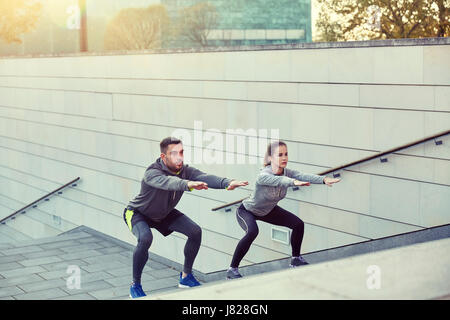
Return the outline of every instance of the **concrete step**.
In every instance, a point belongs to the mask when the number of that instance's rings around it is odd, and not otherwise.
[[[15,242],[28,240],[33,238],[29,236],[20,231],[8,222],[4,223],[6,224],[0,224],[0,234],[2,235],[1,239],[9,239],[9,242]]]
[[[1,227],[0,230],[0,243],[7,243],[14,242],[14,239],[13,239],[5,234],[1,232]]]
[[[450,254],[450,238],[438,240],[370,253],[332,261],[308,265],[293,269],[288,269],[249,276],[239,279],[209,283],[205,285],[181,292],[179,291],[150,295],[140,299],[149,300],[241,300],[261,300],[340,299],[441,299],[450,296]]]

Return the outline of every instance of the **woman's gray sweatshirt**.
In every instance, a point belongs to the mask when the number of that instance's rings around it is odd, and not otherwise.
[[[244,207],[249,211],[258,216],[266,216],[277,204],[281,200],[286,196],[288,187],[294,187],[294,180],[298,180],[312,183],[313,184],[322,184],[324,179],[327,176],[321,176],[313,174],[309,174],[301,173],[297,171],[285,168],[282,174],[278,175],[274,174],[270,165],[262,169],[261,170],[257,178],[254,191],[249,198],[243,200]]]

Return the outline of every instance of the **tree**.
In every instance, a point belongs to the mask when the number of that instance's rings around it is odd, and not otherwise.
[[[218,15],[215,6],[207,2],[200,2],[192,6],[180,10],[178,31],[181,36],[185,37],[203,47],[208,46],[208,36],[211,30],[215,29],[218,24]]]
[[[449,36],[450,30],[450,0],[327,0],[317,0],[322,7],[315,25],[320,35],[318,41],[336,41],[382,39],[407,38],[440,37]]]
[[[32,31],[36,26],[42,11],[42,5],[38,0],[0,0],[0,39],[2,39],[8,43],[21,43],[20,35]]]
[[[136,50],[160,48],[162,45],[164,34],[168,29],[170,21],[165,7],[161,5],[152,5],[146,8],[128,8],[122,10],[107,24],[104,41],[104,46],[106,50]]]

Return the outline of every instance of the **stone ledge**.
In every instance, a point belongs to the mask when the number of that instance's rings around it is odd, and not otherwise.
[[[221,52],[255,51],[276,50],[289,50],[314,49],[358,48],[385,47],[418,46],[450,45],[450,37],[439,37],[437,38],[396,39],[378,40],[354,41],[328,42],[315,42],[288,44],[272,45],[221,46],[217,47],[212,46],[203,48],[179,48],[129,51],[125,50],[102,52],[78,52],[70,53],[38,54],[18,55],[0,56],[0,59],[18,59],[41,58],[74,57],[105,56],[130,55],[161,54],[194,53]]]

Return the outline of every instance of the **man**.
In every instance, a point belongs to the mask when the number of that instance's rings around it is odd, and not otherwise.
[[[129,203],[123,214],[126,224],[136,237],[138,242],[133,254],[133,282],[130,288],[130,297],[135,298],[145,296],[141,283],[141,277],[142,271],[148,259],[148,250],[153,240],[153,236],[150,228],[154,228],[166,237],[174,231],[182,233],[188,237],[184,250],[184,261],[183,270],[180,274],[179,287],[186,288],[201,285],[192,274],[192,266],[199,249],[201,241],[201,228],[189,218],[175,208],[185,191],[200,190],[211,188],[232,190],[238,187],[248,185],[248,181],[238,181],[207,174],[199,170],[184,164],[183,146],[182,141],[172,137],[167,137],[160,142],[160,157],[148,167],[142,180],[140,193]]]

